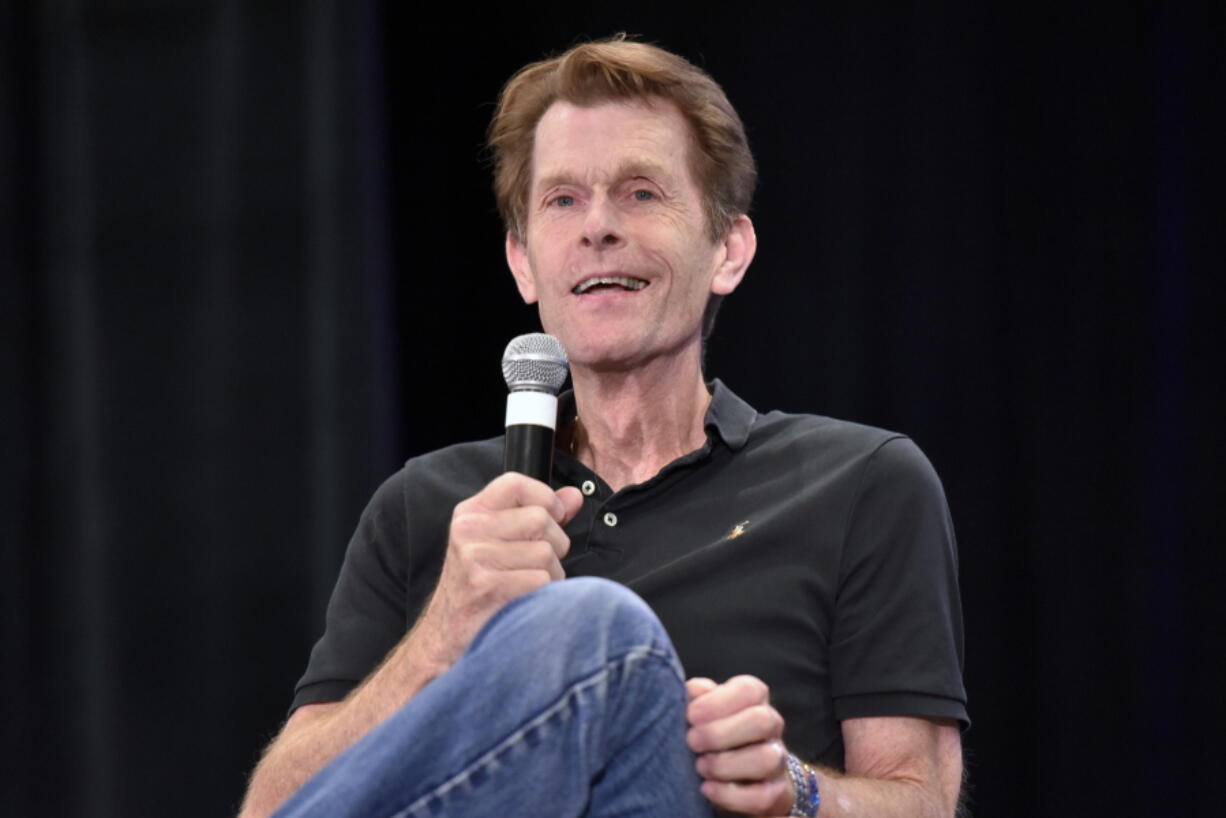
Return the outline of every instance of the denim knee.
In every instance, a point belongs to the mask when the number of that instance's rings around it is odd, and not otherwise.
[[[547,584],[530,596],[538,597],[533,602],[541,607],[539,613],[567,618],[601,618],[633,620],[645,620],[652,623],[657,622],[654,612],[639,596],[622,584],[598,577],[577,577]]]
[[[554,655],[582,653],[593,657],[615,655],[637,647],[649,646],[675,659],[675,654],[662,625],[650,607],[632,591],[619,583],[596,577],[579,577],[551,583],[506,605],[487,623],[469,648],[474,650],[487,640],[511,639],[521,643],[526,652],[531,653],[535,647]]]

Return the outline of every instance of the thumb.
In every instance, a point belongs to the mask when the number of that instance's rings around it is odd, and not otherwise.
[[[583,497],[580,491],[572,486],[566,486],[556,491],[557,496],[563,507],[562,516],[556,520],[559,525],[565,525],[577,515],[583,504]]]

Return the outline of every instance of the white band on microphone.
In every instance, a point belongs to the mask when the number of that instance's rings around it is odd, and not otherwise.
[[[516,425],[533,425],[556,429],[557,409],[558,397],[541,391],[513,391],[508,394],[505,425],[508,427]]]

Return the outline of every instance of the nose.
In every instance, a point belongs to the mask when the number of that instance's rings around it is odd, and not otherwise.
[[[594,196],[584,218],[581,241],[583,246],[598,249],[611,249],[622,245],[625,240],[619,216],[615,207],[605,194]]]

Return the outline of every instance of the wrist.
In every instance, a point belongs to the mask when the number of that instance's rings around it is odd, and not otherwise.
[[[788,753],[786,757],[787,772],[792,785],[793,800],[788,816],[801,816],[805,818],[812,818],[817,815],[820,808],[821,799],[816,771],[810,766],[800,761],[795,755]]]

